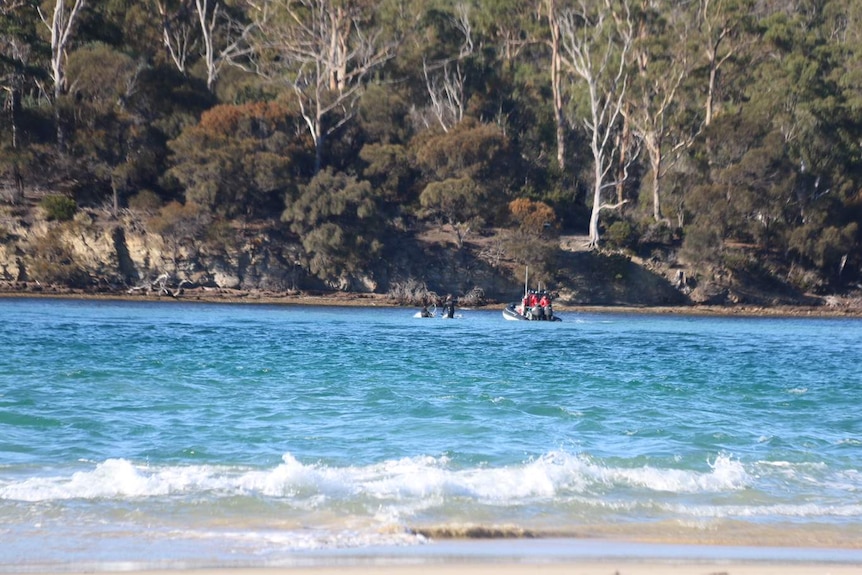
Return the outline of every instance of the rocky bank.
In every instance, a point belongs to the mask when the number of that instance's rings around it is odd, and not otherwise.
[[[125,210],[115,216],[109,209],[80,209],[70,222],[49,221],[34,202],[29,205],[0,205],[0,293],[155,298],[219,301],[268,301],[333,303],[341,305],[415,305],[418,297],[456,294],[466,306],[496,305],[514,298],[523,291],[524,265],[501,256],[495,234],[469,237],[461,246],[443,229],[399,239],[398,248],[366,274],[337,285],[328,285],[309,275],[302,264],[301,247],[276,225],[232,224],[216,236],[201,240],[179,234],[157,234],[148,229],[148,215]],[[555,259],[556,269],[550,288],[555,292],[559,309],[592,307],[636,309],[750,311],[759,312],[795,310],[799,313],[862,314],[862,296],[819,296],[798,293],[784,285],[768,285],[743,277],[699,276],[685,263],[641,259],[629,254],[588,251],[585,237],[563,236]]]

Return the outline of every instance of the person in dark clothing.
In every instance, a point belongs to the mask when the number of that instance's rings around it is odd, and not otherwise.
[[[444,303],[444,312],[447,318],[454,318],[455,308],[455,300],[451,294],[449,294],[446,299]]]

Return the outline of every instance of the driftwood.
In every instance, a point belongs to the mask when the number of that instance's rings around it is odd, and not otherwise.
[[[169,287],[169,274],[165,273],[152,280],[129,288],[128,293],[145,292],[156,292],[161,296],[167,296],[175,299],[179,296],[183,294],[186,286],[194,286],[193,282],[184,279],[180,281],[176,288]]]

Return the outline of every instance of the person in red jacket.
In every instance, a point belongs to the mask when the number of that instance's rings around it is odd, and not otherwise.
[[[529,319],[537,320],[540,319],[541,308],[539,306],[539,300],[537,295],[535,291],[531,291],[529,298],[529,304],[530,314]]]
[[[551,305],[551,301],[547,293],[543,293],[538,303],[541,310],[541,318],[545,320],[550,320],[553,316]]]

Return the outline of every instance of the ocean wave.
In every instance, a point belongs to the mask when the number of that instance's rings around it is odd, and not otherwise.
[[[66,472],[44,469],[22,478],[23,469],[0,468],[0,516],[31,523],[34,512],[41,523],[68,523],[100,532],[104,521],[144,523],[171,531],[179,520],[186,537],[252,538],[268,545],[279,541],[296,549],[362,546],[374,544],[413,545],[425,538],[533,538],[575,533],[586,527],[663,523],[706,525],[729,519],[759,524],[806,523],[841,525],[862,518],[861,473],[831,470],[823,464],[781,461],[744,463],[726,453],[693,467],[693,462],[672,458],[663,463],[600,458],[563,451],[553,451],[517,464],[496,466],[481,463],[463,467],[446,456],[419,456],[387,460],[363,466],[338,466],[320,462],[302,462],[288,452],[278,464],[267,468],[215,465],[153,465],[112,458],[101,462],[79,462],[80,468]]]
[[[690,494],[733,491],[747,488],[753,481],[741,463],[725,455],[718,456],[705,471],[643,465],[635,467],[612,466],[585,455],[552,452],[517,465],[494,467],[483,465],[457,469],[447,457],[422,456],[385,461],[365,466],[332,466],[322,463],[304,463],[285,453],[281,464],[269,469],[207,465],[178,465],[156,466],[137,464],[125,459],[107,459],[90,469],[75,471],[68,475],[35,476],[20,480],[0,479],[0,499],[28,501],[155,497],[171,495],[255,496],[296,500],[309,500],[318,496],[339,500],[363,499],[383,501],[418,501],[453,498],[489,504],[511,505],[526,501],[547,500],[605,493],[614,489],[641,489],[646,491]]]
[[[662,465],[633,461],[603,460],[584,454],[554,451],[518,464],[494,467],[483,463],[461,468],[448,457],[421,456],[387,460],[364,466],[335,466],[320,462],[302,462],[288,452],[279,464],[269,468],[209,465],[152,465],[120,459],[80,463],[90,468],[48,475],[44,470],[25,478],[0,469],[0,501],[43,502],[74,500],[108,501],[184,499],[188,501],[226,501],[237,498],[251,502],[259,500],[298,513],[342,512],[361,516],[378,525],[407,524],[419,516],[436,520],[462,515],[462,509],[485,510],[494,518],[517,518],[535,513],[574,516],[619,514],[647,517],[655,513],[694,517],[850,517],[862,515],[862,473],[832,471],[823,463],[779,461],[744,463],[724,453],[693,470],[675,458]]]

